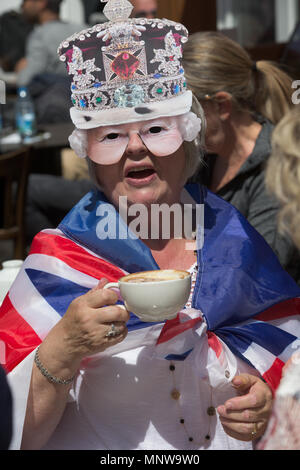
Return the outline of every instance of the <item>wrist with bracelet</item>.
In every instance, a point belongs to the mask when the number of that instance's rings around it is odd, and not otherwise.
[[[39,356],[39,346],[36,350],[35,356],[34,360],[37,367],[41,373],[49,382],[60,385],[67,385],[71,384],[74,380],[76,376],[76,375],[68,379],[62,379],[55,376],[50,373],[45,367],[42,363]]]

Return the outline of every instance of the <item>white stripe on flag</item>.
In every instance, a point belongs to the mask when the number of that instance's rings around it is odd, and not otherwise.
[[[63,232],[58,229],[47,229],[42,231],[42,233],[54,236],[57,236],[69,241],[70,241],[83,250],[97,259],[103,260],[104,261],[110,263],[110,262],[107,258],[102,257],[74,240],[66,236]],[[117,268],[124,272],[124,275],[129,274],[128,272],[120,268]]]
[[[299,320],[300,316],[298,315],[297,315],[289,317],[285,317],[281,319],[272,320],[267,322],[267,323],[283,330],[287,332],[296,337],[300,337],[300,324]]]
[[[98,280],[71,267],[63,261],[57,258],[48,255],[40,254],[33,254],[29,256],[24,264],[24,269],[34,269],[58,276],[87,288],[93,288],[98,284]]]
[[[34,287],[24,270],[22,268],[16,280],[12,286],[9,293],[9,297],[14,307],[24,319],[33,329],[39,337],[43,340],[50,330],[61,318],[60,316],[43,298]]]
[[[254,366],[260,373],[262,375],[268,370],[270,369],[277,357],[256,343],[252,343],[243,354]]]

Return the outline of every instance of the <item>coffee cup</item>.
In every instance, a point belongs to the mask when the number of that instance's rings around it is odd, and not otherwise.
[[[158,322],[175,318],[179,312],[183,309],[189,297],[191,288],[191,276],[189,272],[176,270],[158,270],[154,271],[147,271],[130,274],[123,277],[116,283],[112,283],[106,284],[104,288],[118,288],[127,310],[135,314],[144,322]]]

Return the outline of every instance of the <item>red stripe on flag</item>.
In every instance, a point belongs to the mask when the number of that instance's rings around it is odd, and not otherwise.
[[[31,247],[30,254],[40,254],[52,256],[58,258],[72,268],[97,279],[105,278],[109,281],[115,281],[124,276],[124,272],[112,264],[106,261],[96,257],[89,253],[84,249],[72,241],[62,236],[49,234],[41,232],[34,239]]]
[[[294,298],[280,303],[263,312],[255,317],[256,320],[265,321],[270,321],[287,317],[295,316],[300,315],[300,298]]]
[[[223,348],[221,343],[216,335],[212,332],[208,331],[207,334],[209,347],[213,350],[218,358],[219,358],[222,352]]]
[[[0,311],[0,340],[5,344],[5,361],[2,365],[8,373],[24,359],[41,343],[41,339],[37,335],[31,327],[16,310],[10,300],[9,295],[7,295],[3,302]]]
[[[194,319],[181,323],[178,315],[174,320],[168,320],[165,324],[157,341],[157,345],[165,343],[170,340],[187,330],[191,329],[195,326],[203,321],[200,316]]]
[[[274,394],[277,389],[280,383],[282,375],[282,370],[285,364],[284,362],[277,358],[272,365],[271,368],[266,371],[263,375],[263,377],[271,388]]]

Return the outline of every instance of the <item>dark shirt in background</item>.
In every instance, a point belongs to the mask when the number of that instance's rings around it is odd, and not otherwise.
[[[10,390],[6,379],[6,375],[4,371],[0,365],[0,450],[7,450],[10,444],[12,436],[12,398]]]
[[[25,57],[25,51],[27,39],[34,26],[27,22],[21,14],[15,11],[8,11],[0,16],[0,65],[5,72],[13,72],[19,60]]]
[[[257,139],[255,147],[252,153],[244,163],[235,177],[228,183],[219,190],[216,194],[237,208],[248,221],[263,237],[274,251],[282,265],[296,281],[300,283],[300,255],[289,238],[280,235],[277,228],[278,224],[277,217],[279,208],[279,204],[276,199],[269,194],[265,185],[265,178],[266,164],[271,152],[271,138],[274,127],[270,122],[262,118],[257,119],[262,124],[262,129]],[[209,188],[212,177],[214,165],[216,160],[216,155],[205,155],[204,162],[195,180]]]

